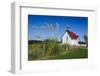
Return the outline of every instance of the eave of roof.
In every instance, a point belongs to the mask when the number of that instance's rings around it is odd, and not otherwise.
[[[75,34],[76,33],[69,31],[71,30],[66,30],[66,31],[71,38],[72,39],[76,40],[79,36]]]

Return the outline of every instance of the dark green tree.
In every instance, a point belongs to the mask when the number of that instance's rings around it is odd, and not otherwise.
[[[88,47],[88,36],[86,35],[84,35],[84,39],[86,43],[86,47]]]

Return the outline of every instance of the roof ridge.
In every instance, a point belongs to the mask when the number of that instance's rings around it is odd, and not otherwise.
[[[75,39],[76,40],[79,36],[75,33],[69,30],[66,30],[71,38],[71,39]]]

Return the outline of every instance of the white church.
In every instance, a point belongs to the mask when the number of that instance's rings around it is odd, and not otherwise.
[[[78,44],[79,40],[79,36],[77,35],[73,32],[67,29],[63,35],[61,39],[62,40],[62,44],[68,44],[76,46],[80,45]]]

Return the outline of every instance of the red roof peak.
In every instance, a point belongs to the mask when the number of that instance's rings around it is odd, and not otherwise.
[[[71,30],[66,30],[69,35],[71,38],[71,39],[75,39],[76,40],[79,36],[75,34],[76,33],[69,31]]]

